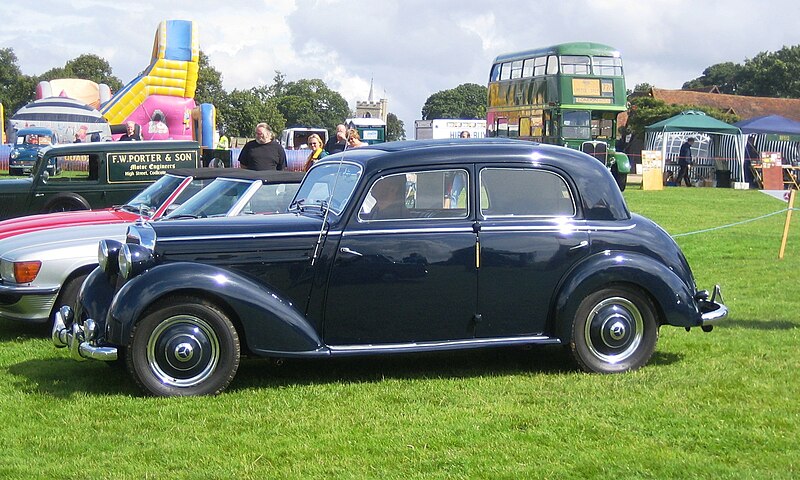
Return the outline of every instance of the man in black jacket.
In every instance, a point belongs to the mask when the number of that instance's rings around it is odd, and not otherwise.
[[[260,123],[256,126],[255,135],[255,139],[246,143],[239,155],[239,161],[240,167],[252,170],[285,170],[287,161],[286,154],[283,148],[274,138],[274,134],[267,123]]]
[[[336,134],[327,141],[325,145],[324,149],[328,154],[332,154],[344,151],[346,144],[347,130],[344,124],[339,124],[336,128]]]

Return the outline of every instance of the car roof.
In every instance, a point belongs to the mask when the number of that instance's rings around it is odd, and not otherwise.
[[[415,168],[446,167],[455,164],[475,164],[505,166],[528,164],[550,167],[562,171],[574,181],[584,204],[584,209],[587,218],[628,218],[630,214],[620,191],[605,165],[588,154],[566,147],[505,138],[474,138],[470,139],[445,139],[386,142],[344,151],[321,159],[312,168],[341,161],[356,163],[364,167],[364,176],[370,176],[401,168]]]
[[[17,133],[17,135],[38,134],[48,135],[52,135],[55,133],[51,129],[44,127],[26,127],[21,129]]]
[[[171,170],[167,173],[171,175],[183,177],[191,176],[198,179],[226,178],[250,180],[261,180],[267,183],[299,183],[304,176],[304,172],[284,171],[276,171],[272,170],[262,171],[256,171],[239,168],[180,168]]]

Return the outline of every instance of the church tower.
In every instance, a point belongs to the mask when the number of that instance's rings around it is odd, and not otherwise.
[[[373,95],[373,79],[371,79],[368,100],[366,101],[356,101],[356,109],[355,116],[359,118],[376,118],[386,122],[388,113],[388,99],[382,98],[376,102]]]

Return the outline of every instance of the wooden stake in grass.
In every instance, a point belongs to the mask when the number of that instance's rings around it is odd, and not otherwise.
[[[793,208],[795,198],[797,190],[790,190],[790,194],[788,208],[787,213],[782,240],[779,253],[779,259],[783,259],[785,251],[786,243],[787,243],[790,224]]]

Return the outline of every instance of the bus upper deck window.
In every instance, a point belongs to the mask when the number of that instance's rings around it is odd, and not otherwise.
[[[521,78],[522,76],[523,62],[522,60],[516,60],[518,61],[513,61],[511,65],[511,78],[514,79]]]
[[[587,75],[591,73],[590,68],[590,58],[587,56],[565,55],[561,57],[561,73],[568,74]]]
[[[595,75],[610,76],[622,76],[622,62],[620,57],[593,57],[593,70]]]

